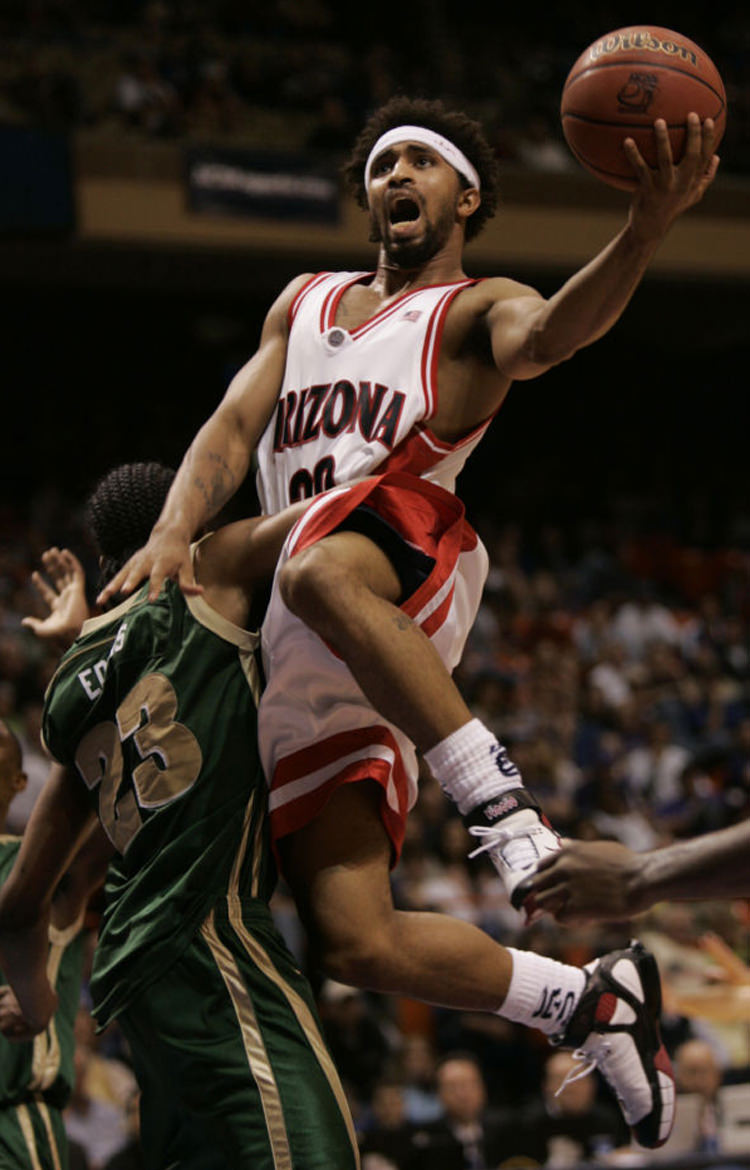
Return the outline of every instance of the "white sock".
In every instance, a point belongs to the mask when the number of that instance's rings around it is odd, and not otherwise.
[[[457,805],[462,815],[467,813],[486,800],[524,785],[520,772],[497,739],[478,719],[473,719],[423,754],[425,761],[445,792]]]
[[[497,1014],[507,1019],[540,1030],[549,1035],[563,1032],[579,1000],[586,981],[586,973],[580,969],[534,953],[507,948],[513,962],[513,970],[509,989],[504,1002]]]

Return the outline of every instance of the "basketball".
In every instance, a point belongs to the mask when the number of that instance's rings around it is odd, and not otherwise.
[[[714,118],[717,147],[726,125],[726,96],[723,81],[714,63],[696,43],[675,31],[646,25],[618,29],[598,39],[583,52],[568,74],[561,98],[562,131],[573,154],[586,169],[611,186],[632,190],[638,183],[621,145],[626,137],[633,137],[645,161],[654,168],[657,164],[653,124],[659,117],[667,122],[674,161],[678,162],[684,153],[687,114],[694,111],[703,119]]]

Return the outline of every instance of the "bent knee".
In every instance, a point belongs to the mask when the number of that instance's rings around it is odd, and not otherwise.
[[[278,584],[281,596],[286,606],[296,615],[304,619],[325,614],[332,605],[336,587],[336,572],[334,567],[325,564],[325,560],[317,546],[303,551],[286,562],[279,573]]]

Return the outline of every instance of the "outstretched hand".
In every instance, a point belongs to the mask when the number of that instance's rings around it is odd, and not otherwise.
[[[22,619],[22,625],[33,632],[39,639],[60,643],[66,648],[77,638],[83,623],[90,615],[85,590],[85,573],[79,560],[70,550],[54,547],[43,552],[41,560],[45,576],[37,571],[33,572],[31,580],[43,603],[49,611],[46,617],[41,618],[30,615]]]
[[[683,212],[700,201],[715,177],[719,166],[719,156],[714,153],[715,127],[712,119],[701,120],[693,111],[687,117],[685,152],[679,163],[674,163],[667,124],[662,118],[653,123],[656,143],[657,164],[655,168],[648,166],[632,138],[626,138],[622,146],[639,182],[631,204],[631,226],[646,239],[658,239],[665,233],[673,221]]]
[[[190,552],[190,541],[182,535],[169,530],[154,530],[146,545],[136,551],[100,593],[96,601],[102,606],[118,594],[129,595],[146,579],[150,580],[149,600],[155,600],[159,595],[166,579],[176,580],[184,594],[190,596],[201,594],[204,590],[196,583]]]
[[[581,924],[593,921],[624,921],[646,907],[639,904],[634,881],[638,872],[639,856],[619,843],[608,841],[594,842],[566,841],[558,852],[543,859],[535,873],[523,886],[529,890],[534,908],[549,914],[561,924]]]

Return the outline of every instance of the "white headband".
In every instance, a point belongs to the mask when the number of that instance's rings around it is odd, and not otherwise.
[[[425,127],[408,125],[393,128],[386,132],[377,140],[368,157],[365,168],[364,177],[365,189],[368,190],[370,185],[372,165],[377,156],[395,143],[409,140],[431,148],[453,167],[475,188],[480,189],[480,180],[477,171],[461,150],[445,137]]]

